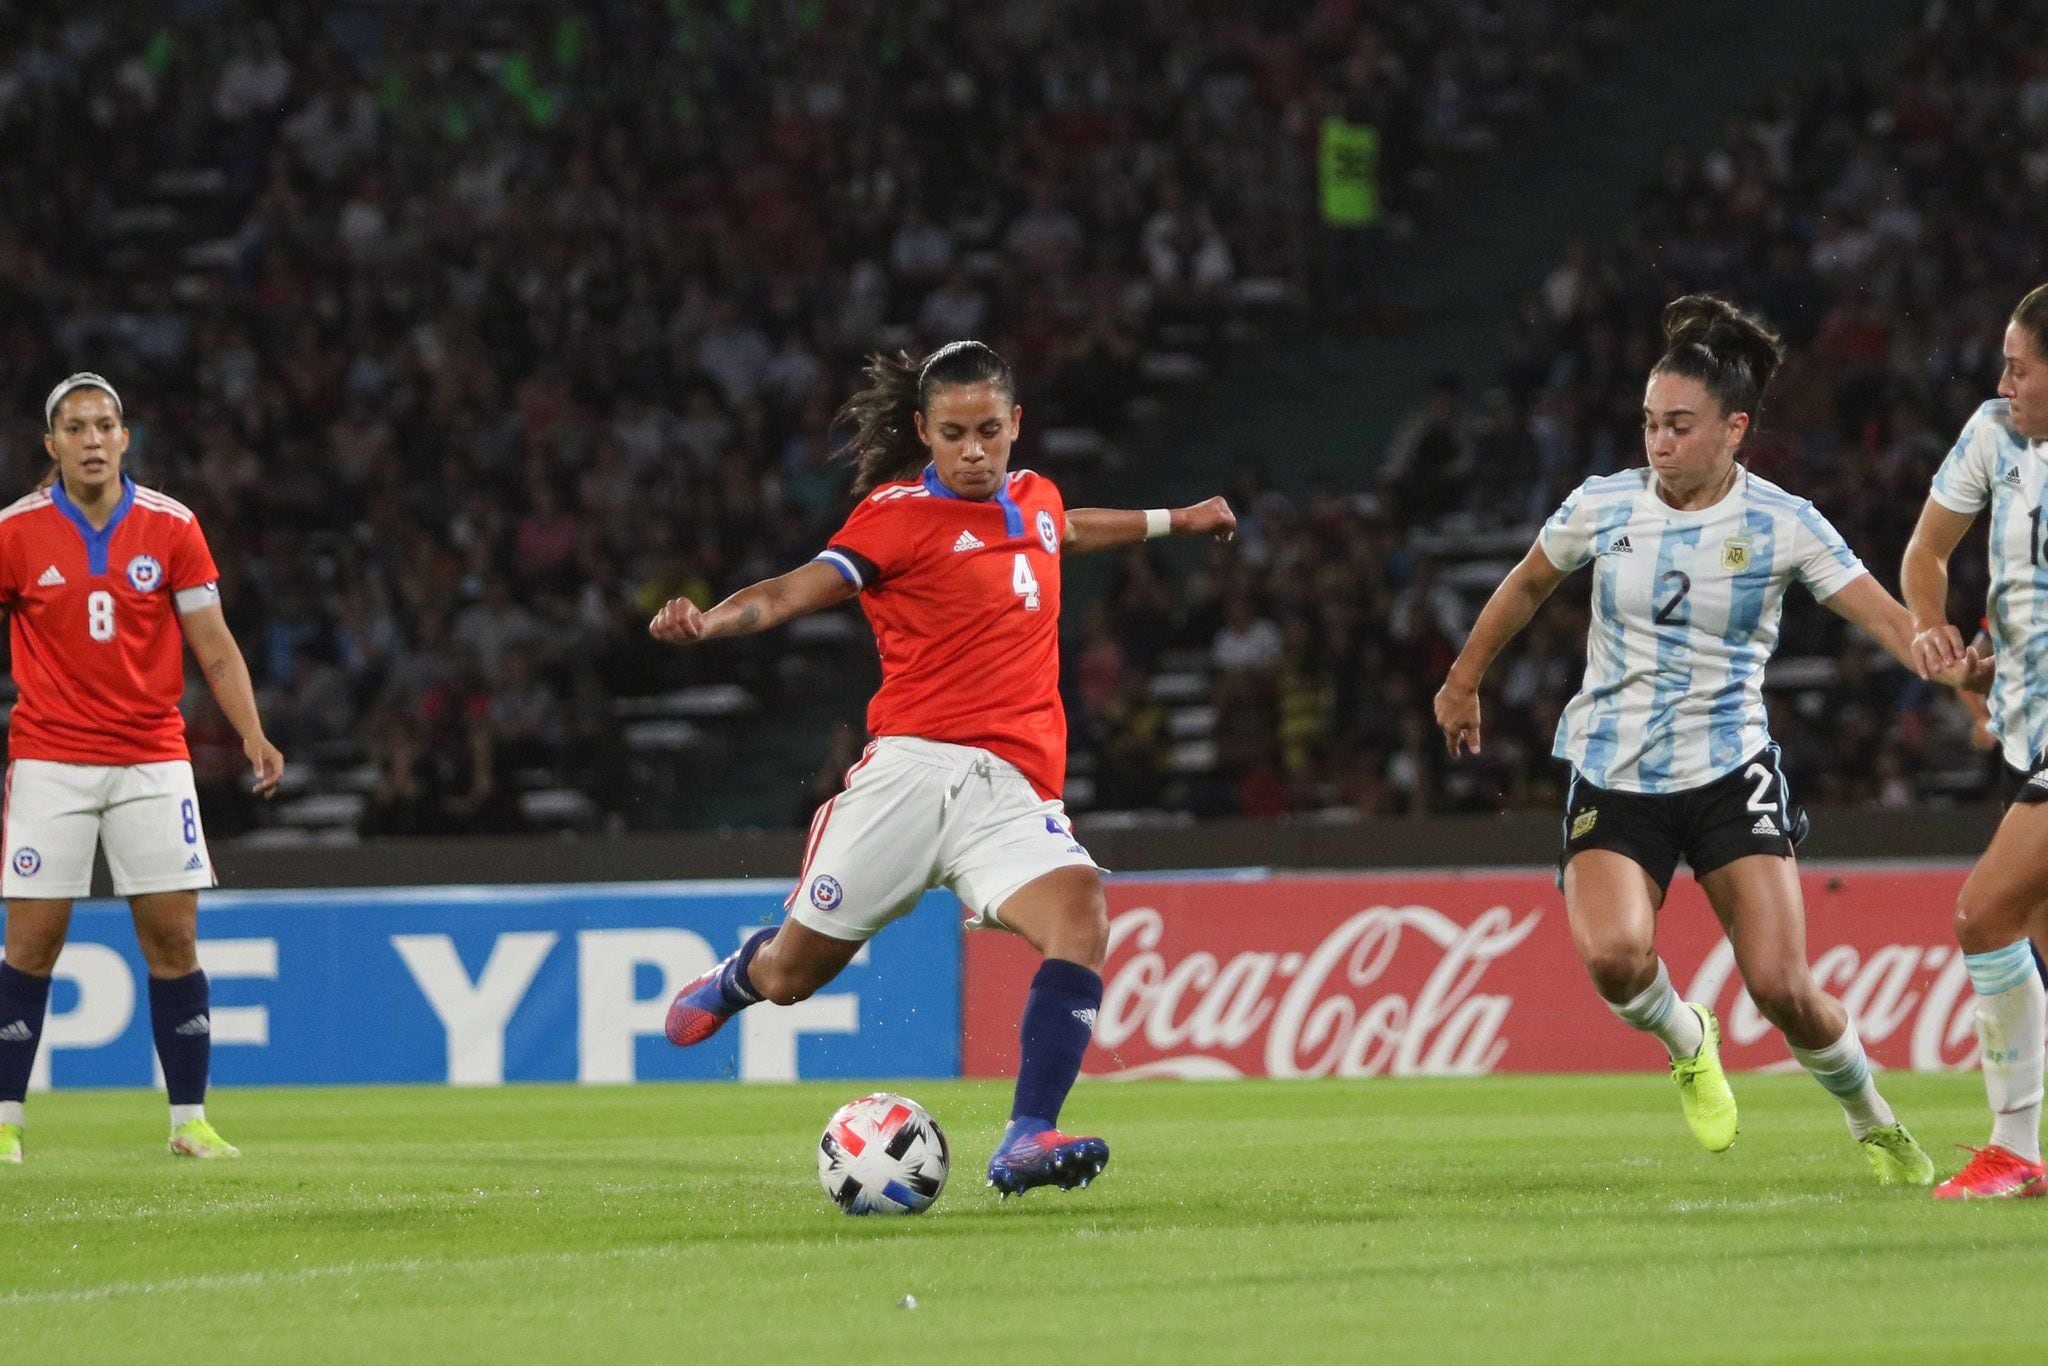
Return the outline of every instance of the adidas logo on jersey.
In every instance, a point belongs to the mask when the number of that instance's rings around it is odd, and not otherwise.
[[[0,1041],[12,1043],[26,1042],[33,1036],[33,1032],[24,1019],[18,1019],[0,1028]]]
[[[984,544],[969,531],[963,530],[958,538],[954,543],[952,548],[955,553],[964,552],[982,548]]]
[[[1607,553],[1620,554],[1632,554],[1632,547],[1629,537],[1625,534],[1611,542],[1607,549]]]
[[[2017,465],[2006,468],[2001,477],[2005,483],[2014,487],[2023,487],[2023,479]]]
[[[1780,833],[1778,827],[1769,815],[1763,815],[1758,818],[1751,831],[1752,835],[1759,835],[1774,836]]]
[[[63,586],[67,581],[56,566],[52,563],[37,580],[38,586],[45,587]]]

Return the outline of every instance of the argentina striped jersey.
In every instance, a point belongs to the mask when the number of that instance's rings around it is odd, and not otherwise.
[[[2048,443],[2030,442],[2012,428],[2008,401],[1998,398],[1981,405],[1934,476],[1930,492],[1934,501],[1954,512],[1972,517],[1990,507],[1988,621],[1999,664],[1989,702],[1992,730],[1998,736],[2006,763],[2026,771],[2048,745],[2048,562],[2048,546],[2043,539],[2043,499]]]
[[[1675,510],[1655,494],[1647,467],[1589,479],[1552,516],[1537,539],[1547,558],[1563,572],[1595,564],[1585,683],[1561,717],[1554,753],[1599,788],[1663,795],[1699,788],[1735,769],[1770,743],[1762,687],[1764,666],[1777,640],[1783,595],[1795,578],[1824,600],[1866,571],[1858,559],[1814,506],[1744,469],[1731,491],[1712,507],[1693,511]]]

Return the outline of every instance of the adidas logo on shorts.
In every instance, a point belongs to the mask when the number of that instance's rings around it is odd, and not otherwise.
[[[26,1042],[33,1036],[33,1032],[24,1019],[18,1019],[0,1028],[0,1041],[12,1043]]]
[[[983,543],[970,532],[963,530],[958,538],[954,543],[952,549],[957,553],[983,548]]]
[[[181,1036],[190,1037],[210,1035],[210,1018],[206,1015],[197,1015],[175,1027],[174,1032]]]
[[[1751,831],[1752,835],[1759,835],[1774,836],[1780,834],[1778,827],[1769,815],[1763,815],[1758,818]]]
[[[199,854],[194,853],[184,866],[184,871],[203,871],[205,866],[204,861]]]

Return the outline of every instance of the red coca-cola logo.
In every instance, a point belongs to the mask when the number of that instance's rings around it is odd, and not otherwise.
[[[1571,942],[1561,898],[1547,874],[1509,873],[1113,882],[1104,996],[1085,1072],[1120,1077],[1477,1075],[1495,1071],[1662,1070],[1662,1048],[1615,1018],[1591,987]],[[1974,999],[1948,930],[1962,868],[1806,871],[1803,875],[1815,975],[1847,1005],[1874,1060],[1886,1067],[1957,1068],[1975,1064]],[[1680,879],[1659,916],[1658,948],[1685,997],[1711,1005],[1723,1019],[1724,1057],[1737,1069],[1792,1065],[1782,1042],[1744,993],[1728,944],[1696,884]],[[970,935],[962,1060],[968,1076],[1014,1075],[1018,1010],[1038,959],[1011,935]]]
[[[1227,958],[1199,948],[1170,961],[1161,948],[1165,920],[1158,909],[1144,906],[1115,916],[1110,929],[1110,964],[1095,1036],[1096,1047],[1114,1056],[1134,1037],[1161,1056],[1122,1071],[1189,1077],[1235,1076],[1239,1070],[1223,1056],[1256,1044],[1267,1076],[1478,1075],[1491,1071],[1505,1049],[1499,1037],[1513,998],[1477,990],[1488,966],[1523,943],[1542,915],[1496,906],[1464,925],[1429,906],[1374,906],[1350,916],[1304,950],[1244,950]],[[1405,953],[1429,961],[1429,969],[1413,991],[1398,988],[1392,970]]]

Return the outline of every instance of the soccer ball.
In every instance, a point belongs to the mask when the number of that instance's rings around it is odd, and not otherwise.
[[[931,1115],[911,1099],[890,1093],[871,1093],[840,1108],[830,1119],[819,1142],[819,1179],[827,1195],[847,1214],[917,1214],[934,1204],[944,1187],[950,1166],[947,1138]]]

